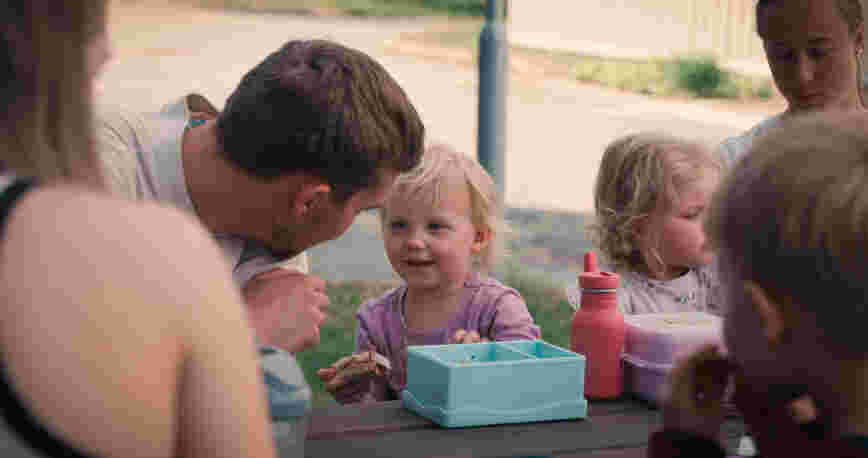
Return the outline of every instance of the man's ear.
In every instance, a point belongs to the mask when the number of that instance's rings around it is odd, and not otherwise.
[[[761,328],[766,339],[770,347],[774,348],[781,343],[787,325],[781,305],[772,299],[764,288],[751,281],[746,281],[744,287],[750,298],[750,301],[760,319]]]
[[[301,218],[309,216],[311,212],[326,203],[331,196],[332,191],[331,186],[319,180],[305,180],[298,189],[292,204],[293,212],[296,216]]]
[[[492,231],[486,228],[486,229],[475,230],[474,240],[471,247],[474,253],[479,253],[488,246],[491,240],[492,236]]]

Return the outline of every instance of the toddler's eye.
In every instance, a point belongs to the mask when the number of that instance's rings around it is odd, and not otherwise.
[[[393,221],[389,223],[389,229],[393,231],[405,229],[407,225],[406,222],[402,221]]]
[[[433,231],[443,230],[447,228],[448,227],[444,224],[440,223],[429,223],[428,228]]]

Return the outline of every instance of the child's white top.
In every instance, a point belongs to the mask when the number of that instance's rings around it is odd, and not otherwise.
[[[652,279],[635,272],[619,272],[621,282],[618,294],[618,306],[622,313],[630,314],[651,313],[694,312],[698,311],[718,315],[722,314],[722,290],[715,266],[704,266],[689,270],[686,274],[671,280],[660,280]]]
[[[686,274],[671,280],[655,280],[638,273],[629,271],[617,272],[620,278],[620,284],[617,294],[618,309],[625,314],[692,312],[705,312],[717,315],[722,315],[724,305],[723,290],[717,271],[717,267],[715,263],[711,265],[690,269]],[[581,292],[576,283],[568,288],[567,292],[571,304],[575,306],[579,305]],[[600,264],[600,270],[613,271],[605,264]]]

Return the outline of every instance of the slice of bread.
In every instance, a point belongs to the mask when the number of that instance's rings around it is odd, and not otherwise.
[[[351,355],[340,359],[327,368],[321,369],[316,373],[325,383],[324,387],[327,392],[333,392],[347,384],[355,382],[367,375],[381,376],[391,369],[390,361],[384,356],[372,351],[367,351]]]

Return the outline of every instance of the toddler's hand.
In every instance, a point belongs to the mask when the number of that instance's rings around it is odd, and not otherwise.
[[[489,339],[480,336],[478,332],[474,331],[469,331],[462,329],[458,329],[451,338],[449,344],[467,344],[483,342],[488,342]]]
[[[705,346],[675,367],[670,376],[670,396],[664,403],[664,427],[695,433],[717,441],[719,433],[725,415],[724,398],[733,367],[729,361],[723,358],[715,346]]]

